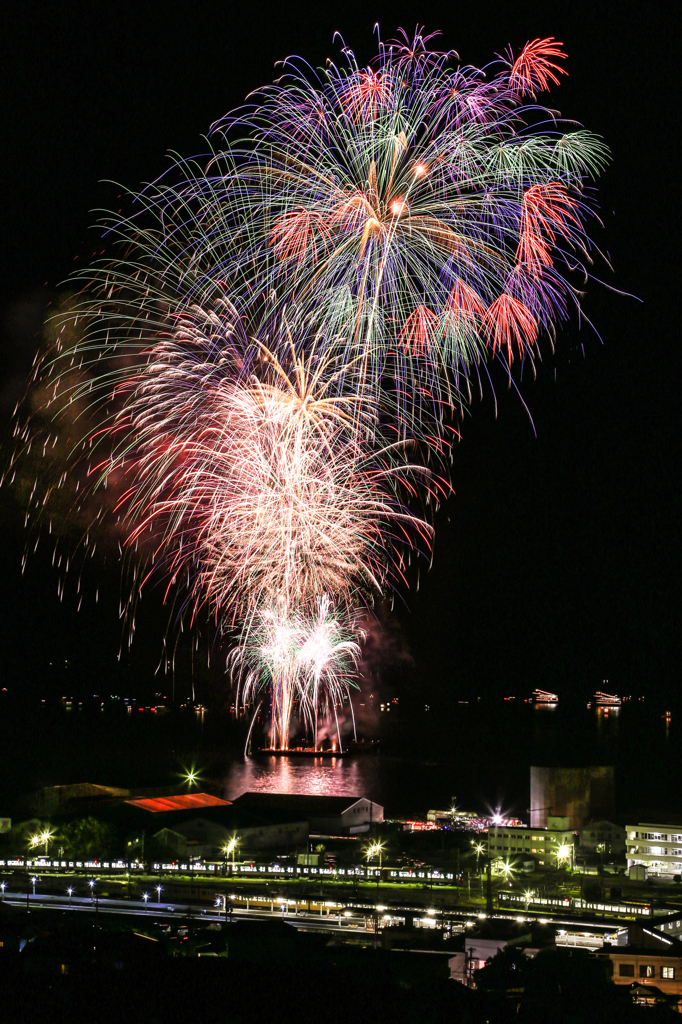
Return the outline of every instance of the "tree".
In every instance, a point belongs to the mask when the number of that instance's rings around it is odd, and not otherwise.
[[[110,856],[116,844],[117,838],[116,831],[112,825],[91,816],[73,821],[61,828],[61,840],[68,855],[75,858],[90,859],[103,859]]]

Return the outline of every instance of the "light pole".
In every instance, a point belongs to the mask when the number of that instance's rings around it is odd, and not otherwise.
[[[144,902],[145,906],[145,912],[146,910],[147,902],[149,898],[149,894],[145,892],[145,893],[142,894],[142,898]]]
[[[479,876],[479,880],[482,891],[483,887],[482,874],[480,868],[480,856],[483,852],[485,848],[483,843],[475,843],[472,839],[472,843],[476,852],[476,857],[477,873]]]
[[[160,905],[160,898],[162,890],[163,887],[160,885],[155,886],[157,893],[157,901]]]
[[[6,882],[3,881],[0,885],[0,889],[2,894],[2,900],[4,901],[5,896]]]
[[[91,890],[91,898],[95,903],[96,920],[98,916],[98,895],[96,889],[96,880],[92,879],[88,883]]]
[[[72,898],[74,890],[73,887],[69,887],[66,891],[69,897],[69,902],[71,906],[72,903]]]
[[[227,842],[223,845],[223,852],[225,860],[225,875],[227,872],[227,859],[230,854],[232,854],[232,874],[234,874],[235,860],[235,850],[240,840],[239,837],[234,836]]]
[[[376,842],[369,845],[367,849],[366,856],[368,863],[371,858],[379,856],[379,874],[377,877],[377,889],[378,889],[381,873],[383,848],[385,844],[378,842]]]

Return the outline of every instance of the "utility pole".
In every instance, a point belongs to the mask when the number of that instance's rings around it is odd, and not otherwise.
[[[492,885],[491,870],[491,860],[489,855],[486,860],[486,913],[490,915],[493,911]]]

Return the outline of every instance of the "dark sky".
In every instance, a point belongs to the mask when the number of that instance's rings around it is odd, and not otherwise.
[[[607,138],[614,162],[601,181],[601,211],[605,226],[596,241],[610,253],[614,274],[601,267],[598,275],[639,302],[592,283],[584,307],[600,335],[574,321],[559,333],[555,355],[546,344],[538,380],[524,379],[520,388],[533,422],[518,397],[499,380],[497,417],[490,394],[472,406],[452,468],[456,496],[438,516],[434,567],[395,615],[395,624],[414,659],[408,679],[434,702],[485,691],[525,694],[536,685],[578,695],[589,694],[606,678],[617,692],[676,694],[678,688],[680,595],[678,392],[681,366],[676,310],[674,173],[678,140],[671,94],[677,81],[671,4],[631,5],[596,2],[428,3],[273,4],[120,2],[22,3],[4,25],[3,254],[0,336],[3,352],[2,417],[6,445],[8,417],[32,358],[46,307],[77,260],[87,259],[93,245],[93,208],[116,207],[117,190],[105,178],[133,186],[156,177],[167,166],[166,151],[200,152],[202,132],[253,88],[272,79],[274,61],[296,51],[317,65],[336,52],[331,35],[338,29],[362,60],[373,52],[372,24],[379,19],[384,39],[418,22],[444,31],[444,46],[457,48],[464,62],[483,65],[510,43],[517,48],[530,38],[552,35],[566,44],[569,74],[549,103]],[[60,603],[53,569],[37,555],[22,578],[23,520],[7,492],[1,492],[3,528],[1,614],[4,673],[13,682],[48,677],[50,661],[69,660],[79,678],[114,675],[119,636],[117,567],[91,566],[91,590],[101,573],[101,600],[78,615],[72,592]],[[160,651],[160,617],[152,610],[140,626],[131,673],[144,673]]]

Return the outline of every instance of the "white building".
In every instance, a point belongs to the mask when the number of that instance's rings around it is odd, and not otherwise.
[[[501,859],[513,866],[514,862],[533,861],[538,868],[544,869],[556,867],[558,863],[571,863],[573,854],[574,834],[568,826],[568,818],[554,818],[549,816],[547,828],[534,828],[526,826],[490,826],[488,834],[488,852],[491,859]]]
[[[640,823],[636,825],[626,825],[626,852],[628,869],[635,865],[643,865],[651,875],[669,875],[682,874],[682,825],[669,825],[657,823]]]

